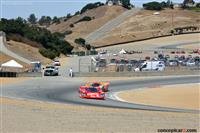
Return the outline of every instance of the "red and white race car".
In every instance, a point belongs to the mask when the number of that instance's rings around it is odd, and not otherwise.
[[[90,87],[88,86],[93,87],[100,87],[100,88],[103,92],[107,92],[108,90],[108,88],[110,84],[110,82],[106,81],[108,82],[88,82],[87,81],[86,86]]]
[[[80,98],[96,99],[105,99],[105,93],[99,88],[101,87],[97,87],[85,86],[80,86],[79,90],[79,94]]]

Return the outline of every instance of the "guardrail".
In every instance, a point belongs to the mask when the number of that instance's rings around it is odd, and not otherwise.
[[[17,73],[17,77],[42,77],[42,72],[20,72],[22,73]]]
[[[75,77],[138,77],[155,76],[170,76],[187,75],[200,75],[200,71],[198,70],[186,70],[184,71],[164,71],[160,72],[156,71],[150,72],[151,71],[137,72],[80,72],[74,73]]]

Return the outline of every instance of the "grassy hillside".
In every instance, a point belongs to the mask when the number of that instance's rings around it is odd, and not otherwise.
[[[181,27],[193,26],[198,27],[200,28],[200,19],[199,17],[200,13],[187,10],[175,9],[174,10],[170,9],[166,9],[159,12],[160,14],[158,15],[154,15],[155,11],[146,10],[142,10],[128,19],[126,20],[120,25],[111,31],[102,39],[97,40],[94,42],[92,42],[92,45],[97,46],[101,46],[109,44],[123,42],[130,41],[147,38],[152,37],[160,36],[164,35],[171,34],[171,30]]]
[[[43,28],[38,27],[35,25],[30,24],[25,21],[25,20],[21,18],[16,18],[18,19],[11,19],[9,20],[5,19],[1,19],[0,24],[0,31],[4,31],[6,34],[7,40],[9,40],[15,38],[26,38],[18,41],[30,40],[31,41],[41,45],[42,46],[40,50],[39,51],[42,55],[51,59],[53,59],[58,56],[62,53],[63,54],[71,53],[71,51],[73,48],[68,42],[63,39],[64,38],[63,34],[57,33],[53,33],[53,34],[49,31]]]
[[[62,19],[59,24],[57,24],[55,23],[49,26],[48,29],[49,30],[54,33],[55,32],[66,33],[71,32],[71,34],[67,35],[66,34],[65,40],[69,41],[73,46],[77,48],[78,45],[75,44],[74,41],[76,38],[84,38],[92,32],[96,30],[102,26],[107,22],[111,20],[116,17],[122,13],[128,9],[126,9],[120,6],[110,6],[112,7],[106,6],[100,6],[100,7],[85,11],[84,13],[76,15],[70,18],[66,21],[64,20],[66,19]],[[82,21],[78,23],[77,22],[84,18],[86,16],[91,18],[91,20],[89,21]]]

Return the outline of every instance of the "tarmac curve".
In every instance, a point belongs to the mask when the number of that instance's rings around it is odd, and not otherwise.
[[[102,107],[117,108],[125,109],[146,110],[154,111],[177,112],[200,113],[200,111],[198,110],[181,109],[153,106],[137,104],[128,103],[120,101],[115,100],[111,98],[113,92],[116,92],[130,89],[144,88],[150,86],[154,86],[178,84],[199,83],[200,79],[200,76],[184,76],[180,77],[174,76],[176,77],[166,77],[150,79],[141,80],[133,81],[135,80],[117,81],[112,81],[109,88],[111,92],[108,92],[105,100],[83,99],[79,98],[78,89],[80,85],[84,85],[86,83],[76,80],[76,78],[73,79],[61,77],[48,77],[38,78],[34,79],[13,84],[6,85],[2,85],[1,90],[1,96],[5,97],[21,99],[26,99],[39,101],[46,102],[50,102],[59,103],[67,106],[67,105],[71,104],[75,105],[94,106]]]

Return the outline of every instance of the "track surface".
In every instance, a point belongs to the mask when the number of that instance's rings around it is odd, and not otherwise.
[[[5,36],[1,35],[0,36],[0,51],[5,54],[10,56],[23,62],[29,64],[31,63],[31,61],[15,53],[8,49],[5,45],[6,45]]]
[[[78,88],[79,86],[84,84],[84,83],[75,79],[72,79],[60,77],[46,77],[44,78],[40,78],[27,81],[15,84],[6,85],[2,86],[2,96],[7,97],[27,99],[43,101],[48,102],[54,102],[58,103],[82,105],[92,106],[109,107],[114,108],[137,109],[143,110],[160,111],[184,112],[199,113],[199,111],[197,110],[192,110],[180,109],[160,107],[143,105],[127,103],[114,100],[110,99],[107,96],[106,100],[83,99],[79,98],[78,92]],[[113,92],[121,91],[124,90],[141,88],[150,86],[161,85],[179,84],[194,83],[199,83],[200,79],[200,76],[191,76],[187,77],[166,77],[154,79],[143,80],[133,81],[135,80],[121,81],[112,81],[111,84],[110,89],[111,91],[107,94],[109,95]]]
[[[109,31],[110,31],[118,26],[127,19],[141,10],[142,9],[136,8],[132,8],[134,9],[128,10],[126,11],[117,17],[111,20],[98,29],[87,36],[86,39],[87,42],[91,42],[96,40],[99,39],[103,39]]]

